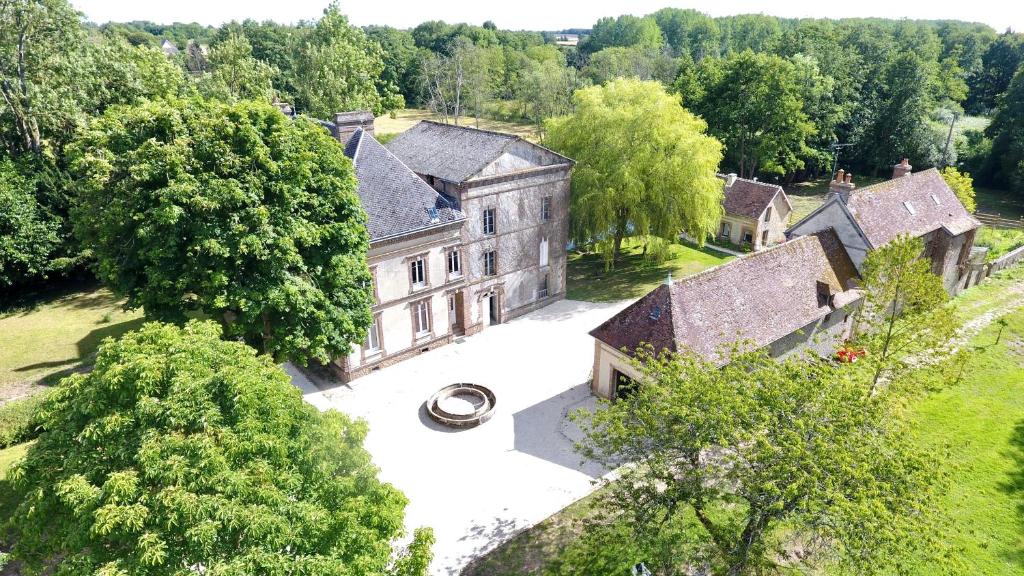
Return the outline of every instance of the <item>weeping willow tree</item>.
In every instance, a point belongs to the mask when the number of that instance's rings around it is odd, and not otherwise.
[[[604,254],[611,267],[617,259],[624,239],[633,236],[654,239],[655,254],[683,233],[701,241],[715,230],[722,214],[722,183],[715,174],[722,157],[722,144],[706,132],[706,123],[682,107],[678,97],[668,94],[659,82],[622,79],[579,90],[574,95],[574,113],[546,121],[547,145],[577,161],[572,184],[571,237],[577,244],[594,245]]]

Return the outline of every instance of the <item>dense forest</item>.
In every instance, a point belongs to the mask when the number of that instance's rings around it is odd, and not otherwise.
[[[381,116],[409,106],[426,108],[457,124],[488,117],[529,122],[543,128],[545,120],[571,112],[575,90],[622,77],[659,81],[726,146],[721,170],[781,182],[799,181],[831,172],[835,161],[856,173],[879,174],[904,156],[917,167],[953,165],[972,174],[978,184],[1024,195],[1024,35],[960,21],[783,19],[759,14],[713,18],[692,10],[667,8],[643,17],[602,18],[580,34],[578,44],[560,41],[557,33],[502,30],[489,21],[479,25],[427,21],[408,31],[384,26],[354,27],[334,4],[318,20],[290,25],[247,20],[210,28],[195,24],[89,23],[64,0],[40,0],[27,3],[0,3],[0,233],[0,290],[81,269],[91,256],[74,239],[68,217],[75,207],[77,142],[93,119],[112,107],[165,98],[198,98],[229,102],[252,100],[289,102],[298,112],[323,119],[341,110],[368,109]]]

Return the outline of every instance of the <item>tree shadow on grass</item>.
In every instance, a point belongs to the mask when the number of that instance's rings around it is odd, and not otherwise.
[[[1014,470],[1005,481],[1001,483],[1000,488],[1014,498],[1018,515],[1017,520],[1020,532],[1024,532],[1024,421],[1020,421],[1016,425],[1010,441],[1010,449],[1006,455],[1014,462]],[[1019,567],[1024,567],[1024,548],[1018,543],[1017,548],[1006,554],[1008,561],[1012,562]]]
[[[77,342],[77,348],[80,357],[85,357],[94,353],[105,338],[117,338],[128,332],[133,331],[141,327],[147,320],[143,317],[133,319],[114,324],[110,324],[93,330],[88,334]]]

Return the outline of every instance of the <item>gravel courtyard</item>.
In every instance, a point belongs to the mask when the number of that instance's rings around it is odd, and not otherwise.
[[[430,526],[436,535],[432,574],[455,575],[471,560],[592,491],[594,481],[606,472],[594,462],[583,463],[571,447],[579,432],[564,416],[570,410],[595,406],[587,384],[593,362],[593,339],[586,333],[623,308],[628,303],[599,304],[566,300],[406,361],[329,390],[319,390],[295,368],[287,367],[308,402],[322,409],[333,408],[368,421],[370,429],[365,445],[381,470],[381,477],[403,491],[411,501],[407,509],[407,527]],[[441,386],[458,382],[478,383],[490,387],[497,397],[494,418],[477,428],[453,432],[430,421],[424,410],[424,401]]]

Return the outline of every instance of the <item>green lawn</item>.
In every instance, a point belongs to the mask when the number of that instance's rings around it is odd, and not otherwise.
[[[784,186],[785,191],[793,207],[793,212],[790,217],[790,224],[793,224],[811,212],[823,202],[829,190],[830,176],[825,176],[816,179]],[[854,175],[854,182],[859,188],[886,180],[887,178]]]
[[[916,427],[920,446],[939,449],[953,475],[952,487],[941,499],[943,508],[952,521],[944,539],[953,544],[971,574],[999,575],[1024,574],[1024,311],[1019,290],[1024,282],[1024,266],[1005,271],[956,298],[954,304],[966,318],[1011,309],[999,345],[993,345],[1000,326],[993,322],[971,340],[972,347],[985,347],[972,359],[961,383],[918,399],[909,406],[909,417]],[[463,576],[540,574],[572,553],[588,521],[596,512],[593,495],[573,504],[498,547],[465,570]],[[922,575],[937,573],[933,566],[920,566],[914,573]]]
[[[25,455],[32,442],[26,442],[26,443],[14,445],[4,449],[0,449],[0,481],[5,480],[8,471],[11,466]]]
[[[567,268],[567,299],[603,302],[640,298],[666,279],[670,272],[675,280],[723,263],[733,257],[707,248],[698,248],[694,245],[672,244],[669,248],[669,258],[658,264],[642,256],[642,243],[637,239],[626,239],[623,244],[619,260],[614,269],[606,270],[604,259],[601,254],[570,252]]]
[[[124,312],[121,308],[122,301],[104,289],[93,288],[55,296],[28,309],[0,314],[0,402],[24,394],[34,382],[78,368],[96,349],[101,340],[107,337],[116,337],[141,325],[141,312]]]
[[[976,195],[977,211],[997,215],[1005,218],[1014,219],[1024,218],[1024,195],[1007,191],[976,187],[975,191]]]

